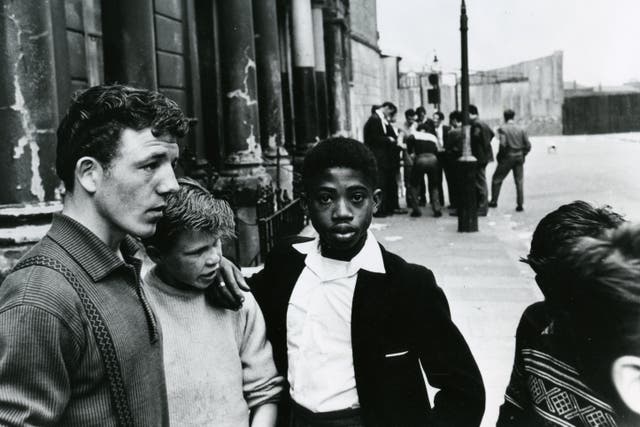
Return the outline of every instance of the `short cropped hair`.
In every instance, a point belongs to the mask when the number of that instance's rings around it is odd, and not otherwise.
[[[155,234],[143,242],[148,246],[154,246],[161,251],[165,251],[171,248],[172,243],[180,232],[187,231],[199,231],[210,234],[218,238],[231,238],[235,236],[235,224],[233,211],[227,202],[216,198],[206,189],[194,179],[184,177],[178,179],[179,189],[166,197],[166,206],[163,216],[157,225]]]
[[[610,392],[609,376],[611,364],[619,357],[626,355],[640,356],[640,224],[626,224],[598,238],[586,237],[579,240],[568,259],[568,268],[570,268],[575,297],[569,309],[577,336],[577,344],[586,371],[593,373],[595,384],[605,388],[604,392]]]
[[[361,142],[354,139],[342,137],[335,137],[319,142],[306,154],[303,165],[303,169],[302,180],[305,191],[310,194],[316,178],[329,168],[339,167],[348,168],[361,172],[369,185],[375,190],[378,170],[375,158],[372,152]]]
[[[532,237],[530,252],[524,260],[537,274],[554,273],[559,259],[571,249],[578,238],[587,237],[597,237],[607,230],[619,227],[625,220],[621,215],[613,211],[610,206],[595,207],[584,201],[579,200],[562,206],[543,217],[536,227]]]
[[[166,135],[178,138],[184,137],[190,129],[193,119],[187,118],[176,103],[158,92],[119,85],[101,85],[92,87],[74,96],[70,106],[57,131],[56,168],[58,176],[63,182],[67,191],[72,193],[74,185],[74,173],[77,161],[84,156],[94,157],[103,167],[108,168],[118,151],[122,131],[128,128],[138,131],[149,127],[155,137]]]
[[[422,106],[420,106],[416,108],[416,113],[418,114],[422,114],[426,115],[426,109]]]
[[[477,106],[470,104],[468,110],[470,115],[471,114],[477,115],[479,114]]]
[[[410,108],[411,109],[407,109],[404,114],[406,119],[407,118],[417,115],[416,111]]]
[[[507,121],[511,120],[515,118],[515,111],[511,109],[506,109],[503,114],[504,120]]]
[[[449,114],[449,120],[452,121],[462,122],[463,120],[462,114],[459,110],[455,110]]]
[[[434,113],[437,117],[438,115],[439,120],[444,120],[445,116],[441,111],[437,111]]]

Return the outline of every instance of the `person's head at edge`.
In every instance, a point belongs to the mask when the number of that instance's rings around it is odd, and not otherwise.
[[[317,144],[305,157],[302,178],[304,189],[303,202],[306,212],[319,236],[322,254],[327,257],[342,260],[351,260],[364,245],[367,237],[367,231],[381,199],[381,191],[376,188],[377,166],[376,161],[370,150],[359,141],[347,138],[338,137],[328,139]]]
[[[57,147],[56,170],[65,187],[63,213],[83,224],[115,251],[126,233],[143,238],[152,235],[164,209],[166,195],[179,189],[173,169],[179,154],[177,139],[185,136],[190,128],[192,120],[186,117],[175,102],[157,92],[118,85],[102,85],[87,89],[74,98],[57,131]]]
[[[563,268],[563,257],[571,250],[578,239],[584,237],[597,237],[607,230],[619,227],[624,221],[622,216],[612,211],[609,206],[595,207],[584,201],[576,201],[563,205],[543,217],[534,230],[529,255],[521,260],[528,264],[536,274],[535,279],[545,298],[546,303],[554,316],[565,311],[572,297],[568,289],[566,272]]]
[[[157,274],[164,282],[173,287],[192,290],[205,290],[212,284],[218,272],[222,255],[222,240],[234,236],[235,225],[233,213],[228,203],[215,197],[198,182],[190,178],[178,178],[179,189],[166,198],[166,206],[163,217],[159,220],[154,236],[143,240],[149,257],[155,262]]]
[[[599,238],[587,237],[579,239],[567,261],[572,274],[575,297],[570,307],[574,327],[577,337],[577,347],[581,361],[581,372],[592,387],[609,399],[616,411],[619,426],[640,426],[640,225],[625,224],[617,229],[609,231]]]

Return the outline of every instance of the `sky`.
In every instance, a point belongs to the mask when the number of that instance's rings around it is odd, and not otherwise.
[[[606,86],[619,85],[634,79],[640,79],[640,0],[466,0],[469,19],[469,66],[471,71],[491,69],[549,55],[558,50],[564,51],[564,80],[592,86],[601,84]],[[437,55],[443,71],[460,71],[460,0],[377,0],[377,17],[380,36],[379,45],[384,53],[403,57],[400,66],[402,71],[421,70],[424,64],[430,64],[434,55]]]

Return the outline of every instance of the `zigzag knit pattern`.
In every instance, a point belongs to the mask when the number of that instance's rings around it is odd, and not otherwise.
[[[115,409],[118,425],[122,427],[133,427],[133,420],[121,372],[112,338],[98,310],[77,278],[70,270],[57,260],[42,255],[38,255],[21,261],[14,267],[13,271],[33,266],[39,266],[51,269],[63,275],[79,296],[84,310],[92,328],[105,369],[109,385],[112,402]]]

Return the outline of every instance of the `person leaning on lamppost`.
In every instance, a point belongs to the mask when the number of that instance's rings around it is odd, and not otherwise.
[[[487,216],[488,206],[488,189],[486,177],[486,168],[487,164],[494,161],[494,155],[491,145],[491,141],[495,135],[488,124],[480,120],[478,110],[475,105],[469,105],[469,117],[471,124],[471,148],[473,156],[477,159],[477,165],[475,182],[477,197],[478,211],[478,215],[483,216]]]
[[[500,142],[497,158],[498,165],[493,175],[492,182],[491,201],[488,206],[493,208],[497,207],[498,198],[503,180],[507,176],[510,171],[513,171],[517,195],[517,204],[516,211],[521,212],[524,210],[523,205],[524,201],[523,186],[523,169],[525,158],[531,149],[531,144],[525,130],[514,123],[515,113],[512,109],[506,109],[504,113],[505,124],[498,129],[498,134]]]
[[[450,211],[450,215],[454,216],[457,215],[457,211],[459,195],[459,183],[457,166],[458,160],[462,155],[463,149],[463,143],[464,137],[462,127],[462,113],[457,110],[450,113],[449,117],[450,127],[444,141],[443,167],[445,172],[449,194]]]

